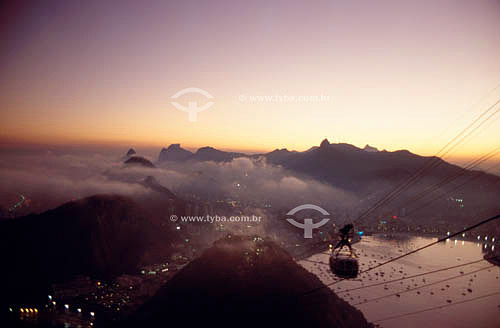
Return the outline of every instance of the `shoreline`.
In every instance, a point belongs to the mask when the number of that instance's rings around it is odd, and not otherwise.
[[[434,238],[441,239],[443,236],[439,234],[431,234],[419,235],[415,233],[409,232],[365,232],[364,236],[383,236],[396,237],[400,236],[411,237]],[[293,252],[290,252],[292,256],[297,262],[308,258],[316,254],[321,253],[329,249],[329,244],[332,242],[325,242],[324,247],[317,246],[312,248],[315,248],[304,254],[298,253],[302,255],[297,258]],[[483,258],[490,263],[500,267],[500,254],[497,258],[491,259],[486,258],[489,256],[496,255],[491,253],[483,253]],[[474,243],[478,241],[470,238],[462,238],[459,240],[462,240]],[[354,239],[351,244],[354,245],[363,239],[362,237]],[[482,239],[480,242],[483,243]]]

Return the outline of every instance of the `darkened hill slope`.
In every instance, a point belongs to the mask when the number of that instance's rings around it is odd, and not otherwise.
[[[323,285],[318,278],[297,264],[287,253],[272,242],[256,242],[249,238],[232,236],[217,242],[175,276],[127,322],[127,326],[162,327],[172,326],[193,327],[355,327],[371,327],[360,312],[338,297],[328,287],[308,296],[297,297],[297,295]]]
[[[33,215],[0,222],[0,250],[4,269],[0,273],[4,286],[5,295],[22,297],[26,294],[34,293],[45,288],[52,282],[65,280],[76,274],[80,274],[104,278],[135,270],[140,263],[145,253],[153,249],[168,248],[169,237],[168,232],[159,231],[134,201],[126,197],[99,195],[67,203],[57,208],[38,215]]]
[[[173,193],[167,188],[163,186],[152,176],[147,176],[141,183],[143,186],[155,192],[159,193],[163,195],[169,199],[177,199],[177,198],[174,193]]]

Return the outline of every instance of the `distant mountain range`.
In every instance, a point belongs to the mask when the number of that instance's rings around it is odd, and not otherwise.
[[[381,151],[374,147],[367,145],[362,149],[346,143],[330,143],[326,138],[320,145],[301,152],[284,149],[277,149],[268,153],[251,155],[240,153],[222,151],[211,147],[200,148],[194,153],[182,148],[178,143],[162,149],[156,165],[168,165],[169,161],[180,162],[200,162],[204,161],[227,162],[239,157],[254,158],[265,158],[267,162],[284,168],[299,175],[310,177],[339,188],[349,191],[370,202],[374,202],[396,186],[406,181],[425,166],[432,162],[432,169],[427,170],[406,190],[391,204],[392,208],[402,207],[406,210],[416,204],[404,203],[418,194],[429,192],[427,200],[436,199],[435,208],[469,218],[476,216],[478,209],[496,211],[500,211],[500,177],[479,171],[467,170],[435,157],[420,156],[404,150],[390,152],[385,150]],[[458,208],[454,199],[466,199]]]
[[[206,161],[223,162],[227,162],[233,160],[234,158],[248,156],[242,153],[238,153],[221,151],[211,147],[203,147],[199,149],[194,153],[180,147],[180,144],[173,144],[166,148],[162,149],[159,155],[158,162],[173,161]]]
[[[254,158],[264,157],[270,163],[316,178],[336,186],[356,191],[361,191],[371,182],[382,179],[391,182],[398,181],[414,173],[430,160],[439,162],[429,175],[437,178],[460,173],[463,169],[455,165],[446,162],[438,158],[420,156],[405,150],[390,152],[385,150],[381,151],[374,147],[367,145],[362,149],[346,143],[331,143],[326,139],[321,142],[320,147],[313,147],[306,151],[301,152],[284,149],[277,149],[268,153],[249,155],[243,153],[229,152],[218,150],[212,147],[202,147],[193,153],[183,148],[178,144],[173,144],[161,150],[157,163],[164,163],[170,161],[204,161],[227,162],[239,157]],[[495,176],[487,174],[489,178],[495,178]]]

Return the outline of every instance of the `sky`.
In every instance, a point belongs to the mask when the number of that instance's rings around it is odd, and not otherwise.
[[[11,2],[2,4],[0,70],[0,144],[100,144],[159,147],[178,142],[189,149],[205,146],[242,151],[268,151],[277,148],[305,150],[327,138],[332,142],[345,142],[361,147],[367,144],[389,150],[407,149],[421,155],[432,155],[470,123],[500,97],[500,13],[500,0],[366,1],[292,1],[236,1],[232,0],[186,1],[75,1]],[[465,160],[499,147],[500,132],[498,119],[495,115],[450,155]],[[186,107],[190,101],[200,106],[212,100],[212,106],[196,115],[196,122],[188,122],[188,113],[175,108],[173,100]],[[172,100],[175,93],[186,88],[199,88],[213,95],[213,100],[192,92]]]

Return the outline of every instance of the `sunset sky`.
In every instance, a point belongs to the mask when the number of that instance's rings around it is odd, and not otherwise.
[[[163,146],[178,142],[189,148],[210,145],[222,149],[265,151],[280,148],[306,150],[326,137],[332,142],[346,142],[362,147],[366,144],[389,150],[408,149],[418,154],[431,155],[500,97],[500,50],[500,0],[360,1],[351,0],[307,1],[234,1],[184,1],[41,1],[24,5],[2,5],[0,79],[0,141],[12,143],[81,144],[89,143],[140,146]],[[214,96],[214,106],[198,114],[197,122],[188,122],[188,115],[172,106],[170,96],[187,87],[201,88]],[[499,113],[483,126],[474,137],[453,155],[465,157],[486,152],[500,145]],[[251,102],[251,96],[329,96],[329,101]],[[206,102],[206,98],[184,95],[177,101],[186,105],[188,101]]]

